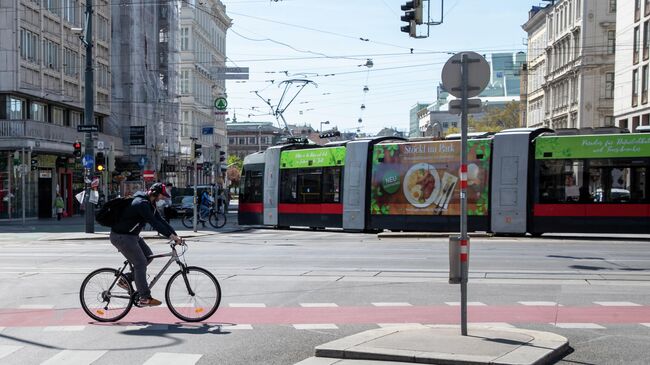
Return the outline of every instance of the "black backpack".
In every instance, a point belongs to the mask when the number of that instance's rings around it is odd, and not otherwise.
[[[121,197],[119,198],[115,198],[105,203],[102,207],[96,214],[96,220],[100,225],[108,227],[112,227],[118,222],[124,211],[127,208],[132,204],[133,198],[125,198]]]

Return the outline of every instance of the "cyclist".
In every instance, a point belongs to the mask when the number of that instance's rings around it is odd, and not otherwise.
[[[210,210],[212,205],[214,201],[212,197],[210,192],[207,191],[209,190],[205,190],[202,194],[200,199],[200,203],[199,207],[200,211],[199,217],[201,218],[200,221],[203,225],[205,228],[205,221],[208,220],[210,214]]]
[[[153,254],[150,248],[139,235],[144,226],[148,223],[162,235],[173,240],[178,244],[182,244],[182,240],[171,226],[161,217],[156,208],[156,202],[170,197],[163,183],[155,183],[144,193],[136,194],[131,204],[121,214],[120,221],[111,228],[110,241],[118,250],[133,266],[133,272],[124,275],[130,280],[134,280],[139,294],[139,306],[157,306],[161,304],[159,300],[152,298],[148,284],[146,272],[147,266],[152,260],[147,258]],[[128,289],[128,284],[122,278],[117,285],[124,289]]]

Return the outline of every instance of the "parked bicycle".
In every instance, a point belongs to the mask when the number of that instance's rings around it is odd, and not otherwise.
[[[207,217],[202,217],[199,210],[197,210],[197,223],[204,223],[208,221],[210,225],[217,229],[223,227],[227,221],[225,213],[220,210],[218,211],[214,204],[210,209]],[[183,226],[187,228],[193,228],[193,214],[190,214],[183,216],[182,221]]]
[[[191,322],[198,322],[206,320],[216,312],[221,300],[221,288],[216,278],[208,271],[199,267],[187,265],[183,257],[188,248],[184,242],[180,246],[183,250],[178,254],[174,241],[169,241],[171,252],[163,254],[151,255],[151,259],[170,257],[168,261],[150,283],[150,289],[154,286],[173,262],[177,263],[180,269],[171,276],[165,288],[165,299],[167,306],[173,315],[184,321]],[[130,263],[126,260],[121,269],[107,268],[101,268],[90,273],[83,282],[80,289],[80,297],[81,305],[86,314],[96,321],[103,322],[113,322],[121,319],[128,314],[133,305],[138,306],[138,294],[124,274],[125,269],[129,266],[132,270]],[[128,285],[118,286],[120,279]]]

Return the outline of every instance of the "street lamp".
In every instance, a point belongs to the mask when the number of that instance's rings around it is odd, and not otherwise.
[[[262,126],[261,124],[257,126],[258,132],[258,152],[261,152],[261,134]]]
[[[326,122],[320,122],[320,131],[322,134],[323,130],[323,125],[328,125],[331,123],[328,121],[324,121]]]

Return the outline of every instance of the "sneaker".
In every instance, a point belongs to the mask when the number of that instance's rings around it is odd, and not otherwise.
[[[117,283],[117,286],[128,292],[129,290],[129,285],[127,281],[124,277],[120,277]]]
[[[138,303],[138,305],[143,307],[158,306],[162,304],[162,302],[156,299],[149,297],[151,298],[141,298]]]

